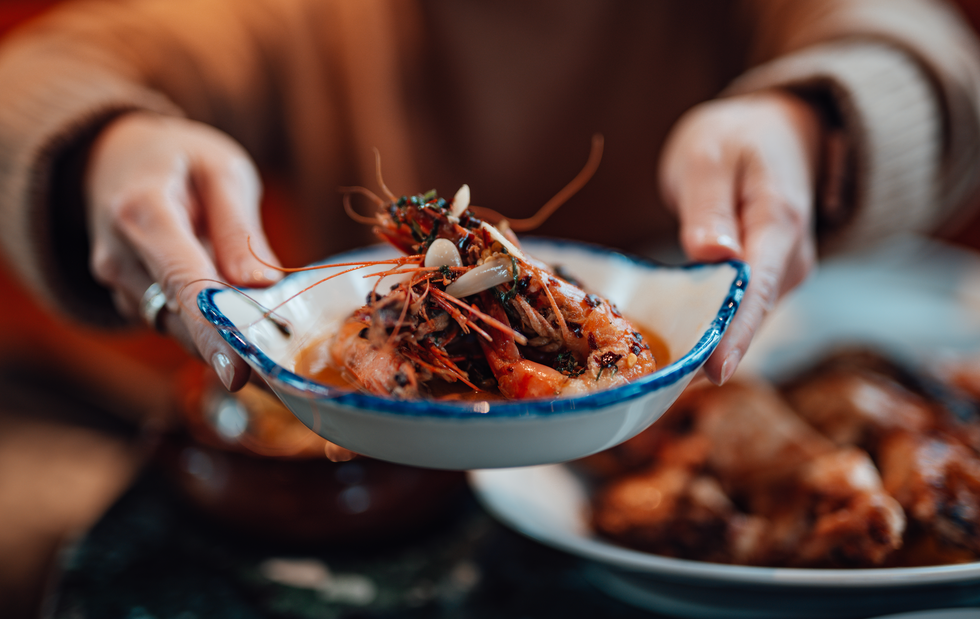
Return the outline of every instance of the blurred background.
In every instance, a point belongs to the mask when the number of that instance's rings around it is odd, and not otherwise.
[[[145,440],[173,423],[183,395],[177,386],[195,362],[169,340],[143,329],[116,333],[97,332],[56,317],[37,305],[0,257],[0,504],[0,618],[37,617],[60,549],[92,525],[137,476],[147,454]],[[264,214],[272,245],[285,264],[295,264],[307,257],[282,237],[281,230],[290,229],[288,200],[274,178],[267,177]],[[0,36],[58,4],[58,0],[0,0]],[[971,220],[942,239],[980,253],[980,208]],[[980,0],[957,0],[966,17],[980,29]],[[137,424],[134,412],[147,421]]]

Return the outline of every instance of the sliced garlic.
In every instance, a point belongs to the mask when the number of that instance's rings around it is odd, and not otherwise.
[[[459,252],[453,243],[447,239],[440,238],[433,241],[426,253],[424,262],[424,266],[429,267],[435,267],[450,266],[457,267],[462,266],[462,261]]]
[[[470,202],[470,190],[467,184],[463,184],[454,196],[450,209],[450,215],[458,218],[460,216],[469,208]]]
[[[446,288],[445,292],[457,298],[462,298],[513,280],[512,261],[510,257],[503,255],[494,257],[466,272]]]

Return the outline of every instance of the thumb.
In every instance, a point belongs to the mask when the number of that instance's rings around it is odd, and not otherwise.
[[[272,251],[262,227],[260,215],[261,195],[261,182],[254,166],[246,155],[223,159],[218,161],[205,159],[200,162],[197,174],[201,202],[208,205],[205,217],[218,271],[230,284],[238,286],[264,286],[278,281],[283,275],[276,269],[280,264]]]

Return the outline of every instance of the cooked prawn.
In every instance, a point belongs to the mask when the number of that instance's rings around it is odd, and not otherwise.
[[[333,362],[360,388],[371,393],[402,398],[418,397],[432,379],[463,383],[476,390],[495,388],[507,398],[548,397],[581,393],[628,383],[656,369],[656,361],[642,336],[609,300],[585,291],[524,253],[505,219],[494,226],[478,217],[471,207],[469,189],[465,184],[449,202],[434,193],[395,198],[378,174],[385,200],[362,188],[349,190],[369,197],[379,209],[373,220],[375,234],[407,255],[392,270],[375,276],[397,272],[411,275],[385,295],[374,294],[345,323],[330,345]],[[593,173],[602,140],[595,142],[588,166],[546,208],[550,213]],[[347,198],[344,207],[362,222],[370,219],[354,213]]]

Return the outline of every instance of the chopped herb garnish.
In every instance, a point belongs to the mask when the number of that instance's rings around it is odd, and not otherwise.
[[[596,377],[597,382],[605,369],[611,369],[614,375],[619,369],[616,364],[623,356],[623,355],[609,351],[596,358],[600,367]]]
[[[413,220],[409,222],[413,238],[418,242],[421,243],[425,240],[426,236],[427,236],[421,228],[417,221]]]
[[[586,370],[576,360],[573,354],[569,351],[565,351],[558,354],[555,360],[554,368],[566,376],[576,377],[582,374]]]
[[[519,277],[519,267],[516,259],[512,256],[510,256],[512,264],[512,286],[504,293],[499,297],[503,302],[507,302],[511,301],[518,291]]]

